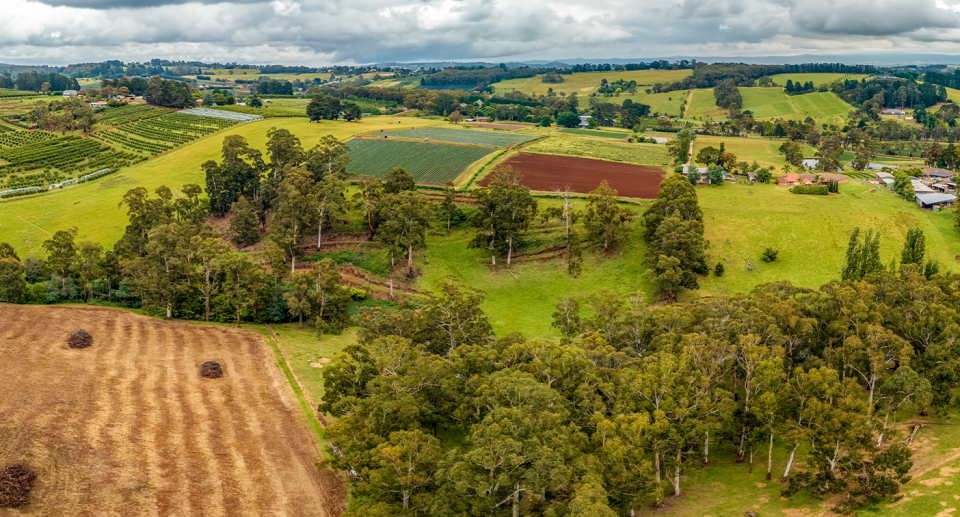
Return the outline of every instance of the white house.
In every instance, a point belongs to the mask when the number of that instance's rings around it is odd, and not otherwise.
[[[67,98],[79,96],[79,92],[76,90],[67,90],[63,91],[63,98]]]
[[[884,109],[880,112],[884,115],[890,115],[903,116],[907,114],[904,110],[887,108],[888,109]]]
[[[587,128],[589,125],[589,120],[593,117],[589,116],[581,116],[579,117],[581,121],[578,125],[579,128]]]

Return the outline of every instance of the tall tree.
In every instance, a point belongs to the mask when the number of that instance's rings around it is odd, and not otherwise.
[[[537,212],[537,203],[530,193],[529,189],[520,185],[520,179],[508,166],[494,171],[488,187],[477,191],[476,196],[480,208],[475,214],[475,223],[479,231],[469,246],[491,250],[491,265],[496,266],[496,254],[506,254],[508,268],[511,264],[514,247],[519,244],[523,234],[529,227]]]
[[[0,298],[7,303],[15,302],[19,301],[26,287],[25,273],[26,269],[22,263],[16,258],[12,257],[0,257]]]
[[[325,224],[332,225],[332,221],[338,216],[347,211],[348,205],[345,195],[348,185],[346,181],[336,174],[326,174],[314,187],[318,220],[318,229],[317,250],[320,250],[322,242],[322,231]]]
[[[214,233],[208,225],[199,235],[192,236],[190,242],[191,261],[198,270],[200,281],[199,289],[204,299],[205,321],[210,322],[210,305],[213,295],[219,291],[221,281],[218,269],[220,265],[230,252],[229,246]]]
[[[221,269],[224,275],[224,282],[222,290],[223,297],[230,303],[236,315],[237,326],[241,327],[241,313],[254,307],[269,288],[265,269],[261,264],[253,262],[250,258],[243,254],[228,254],[221,264]]]
[[[49,268],[61,277],[62,288],[66,288],[66,278],[78,257],[78,251],[75,239],[78,231],[75,227],[68,230],[60,230],[54,233],[51,239],[44,241],[42,245],[48,253],[47,264]]]
[[[345,180],[351,177],[352,173],[348,172],[347,167],[350,162],[349,147],[330,134],[320,138],[319,143],[311,149],[305,158],[304,167],[312,173],[315,180],[319,181],[330,174]]]
[[[905,265],[912,264],[917,266],[918,268],[922,266],[925,253],[925,238],[922,228],[915,227],[908,230],[901,256],[901,264]]]
[[[261,174],[267,169],[260,151],[251,147],[245,138],[239,135],[230,135],[224,138],[222,150],[223,161],[219,164],[211,159],[201,165],[206,177],[206,191],[210,201],[210,211],[219,216],[226,214],[232,204],[238,200],[241,195],[247,195],[254,203],[259,202]]]
[[[136,291],[142,298],[144,307],[148,312],[160,308],[165,310],[167,319],[172,318],[174,307],[195,283],[196,271],[190,261],[190,249],[191,239],[197,232],[193,225],[172,223],[162,225],[151,231],[144,256],[123,262],[125,275],[132,280],[136,287]]]
[[[88,302],[88,295],[87,284],[103,275],[103,247],[98,243],[90,241],[82,241],[77,244],[77,260],[73,264],[73,269],[83,281],[83,295],[84,303]]]
[[[583,220],[584,226],[587,231],[588,238],[596,242],[602,242],[604,251],[618,248],[626,239],[628,235],[626,224],[629,219],[630,212],[618,205],[617,191],[609,186],[605,179],[597,189],[588,194],[587,205]]]
[[[414,179],[405,168],[398,166],[390,170],[386,175],[384,181],[384,191],[389,194],[397,194],[404,191],[410,191],[415,190],[416,186]]]
[[[247,200],[243,195],[233,205],[231,209],[233,215],[230,220],[230,227],[233,234],[230,241],[239,247],[244,247],[256,243],[259,239],[259,222],[251,204]]]
[[[314,182],[309,171],[303,168],[295,168],[288,171],[280,186],[277,199],[278,207],[271,223],[271,232],[274,242],[284,250],[286,258],[290,260],[291,273],[296,270],[296,260],[303,252],[301,242],[306,232],[312,225],[317,223],[317,202]]]
[[[282,173],[285,167],[292,166],[298,166],[304,161],[305,153],[298,138],[287,129],[283,129],[271,128],[267,133],[267,149],[273,176],[282,179]]]
[[[424,248],[426,233],[434,216],[434,207],[424,195],[414,191],[406,190],[395,194],[389,194],[384,197],[382,215],[383,220],[376,235],[378,240],[406,250],[407,254],[407,267],[412,269],[414,260],[414,250]]]

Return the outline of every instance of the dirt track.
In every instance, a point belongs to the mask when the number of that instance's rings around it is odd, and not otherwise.
[[[292,515],[333,516],[343,512],[343,488],[332,471],[319,472],[313,464],[321,458],[286,380],[276,366],[273,353],[260,335],[241,330],[170,323],[108,309],[0,305],[0,464],[23,461],[39,473],[29,504],[17,511],[0,509],[1,515]],[[66,336],[82,327],[94,336],[94,345],[81,351],[66,347]],[[223,365],[225,376],[216,380],[200,378],[199,365],[211,359]]]
[[[506,160],[502,165],[509,166],[522,176],[521,184],[533,190],[550,192],[569,185],[571,192],[588,193],[597,188],[603,180],[607,180],[610,186],[618,191],[620,197],[651,199],[656,197],[665,174],[660,167],[644,166],[575,157],[529,153],[520,153]],[[485,187],[492,177],[488,176],[478,184]]]

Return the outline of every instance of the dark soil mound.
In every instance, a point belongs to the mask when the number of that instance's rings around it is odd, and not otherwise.
[[[6,467],[0,471],[0,507],[18,507],[26,503],[32,487],[32,483],[37,477],[35,473],[27,466],[20,464],[13,464]]]
[[[81,329],[71,334],[68,340],[68,347],[75,349],[82,349],[91,346],[94,338],[85,330]]]
[[[216,378],[220,378],[223,376],[223,372],[222,368],[220,364],[214,361],[209,361],[202,364],[201,367],[200,373],[202,377],[214,379]]]

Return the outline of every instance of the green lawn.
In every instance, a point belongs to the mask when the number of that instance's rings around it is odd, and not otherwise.
[[[618,139],[621,140],[631,135],[632,133],[625,131],[622,132],[616,131],[582,129],[577,129],[568,128],[560,130],[560,132],[566,134],[570,134],[608,138]]]
[[[778,150],[785,140],[780,140],[756,138],[733,138],[699,135],[694,144],[694,158],[701,148],[709,146],[719,148],[721,143],[725,144],[726,151],[731,152],[737,156],[739,161],[756,161],[760,164],[768,167],[773,166],[780,169],[787,164],[783,155]],[[815,149],[803,143],[805,155],[811,157],[815,154]]]

